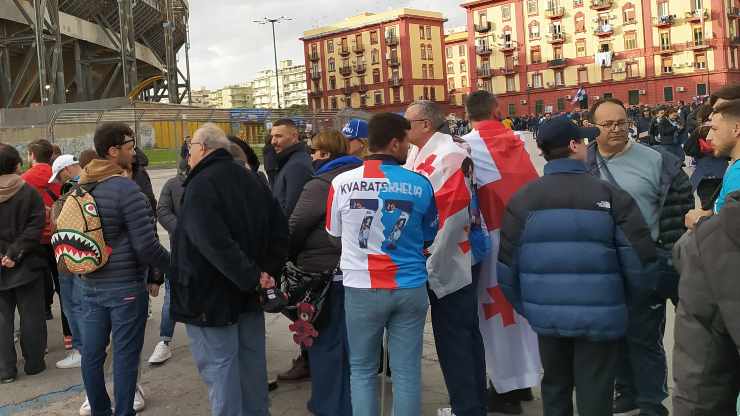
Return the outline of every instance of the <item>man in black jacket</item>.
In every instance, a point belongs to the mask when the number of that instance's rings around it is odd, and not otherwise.
[[[628,132],[631,124],[621,101],[607,97],[594,103],[590,112],[590,122],[601,130],[595,142],[589,146],[587,165],[592,174],[596,175],[629,193],[637,203],[658,249],[660,269],[645,273],[645,278],[654,289],[631,303],[629,312],[630,318],[626,336],[626,353],[619,366],[615,412],[619,414],[633,411],[639,408],[641,414],[649,416],[664,416],[668,413],[662,402],[667,396],[667,367],[665,353],[662,342],[665,323],[666,298],[670,298],[676,303],[678,277],[670,261],[670,249],[686,230],[682,218],[693,206],[693,197],[688,177],[681,167],[681,161],[669,153],[660,151],[660,146],[651,148],[628,140]]]
[[[305,184],[313,175],[312,162],[304,143],[299,140],[299,133],[294,122],[288,118],[275,121],[271,130],[272,145],[277,155],[278,172],[272,183],[272,192],[282,208],[285,215],[289,218],[296,204]]]
[[[172,288],[171,311],[174,321],[185,323],[190,341],[190,348],[201,376],[208,387],[213,415],[268,415],[267,381],[264,316],[259,304],[258,288],[271,286],[281,270],[288,252],[288,230],[287,221],[277,203],[257,177],[236,163],[227,150],[229,143],[224,132],[215,125],[207,124],[196,131],[190,143],[190,172],[185,182],[185,193],[175,232],[170,283]]]

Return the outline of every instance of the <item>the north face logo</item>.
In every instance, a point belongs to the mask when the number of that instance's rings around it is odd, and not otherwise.
[[[596,203],[596,206],[603,209],[610,209],[611,207],[611,205],[609,201],[600,201]]]

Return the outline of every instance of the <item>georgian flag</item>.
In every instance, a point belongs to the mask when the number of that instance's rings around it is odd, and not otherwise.
[[[536,386],[540,381],[542,371],[536,335],[525,318],[518,314],[504,296],[498,284],[496,269],[499,251],[500,229],[504,211],[509,200],[523,185],[539,177],[520,137],[497,121],[480,122],[474,130],[462,138],[470,145],[481,212],[489,231],[491,246],[490,255],[482,261],[478,291],[480,331],[485,345],[487,373],[498,393]]]

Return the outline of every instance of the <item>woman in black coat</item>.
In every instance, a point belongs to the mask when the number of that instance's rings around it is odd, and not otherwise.
[[[28,375],[37,374],[45,370],[45,353],[47,333],[45,318],[44,275],[46,268],[46,261],[39,242],[45,223],[45,207],[39,194],[22,180],[19,174],[22,161],[18,152],[14,147],[0,143],[0,382],[4,384],[15,381],[17,374],[17,358],[14,343],[14,319],[16,307],[19,311],[21,324],[20,331],[22,353],[25,360],[24,372]]]

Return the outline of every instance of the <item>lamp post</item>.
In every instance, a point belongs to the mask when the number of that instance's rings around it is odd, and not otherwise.
[[[281,109],[280,93],[279,76],[277,56],[276,47],[275,24],[283,21],[292,20],[292,18],[281,16],[277,18],[265,18],[261,20],[254,20],[254,22],[260,24],[264,25],[270,23],[272,27],[273,46],[274,54],[275,76],[276,80],[277,96],[278,109]]]

